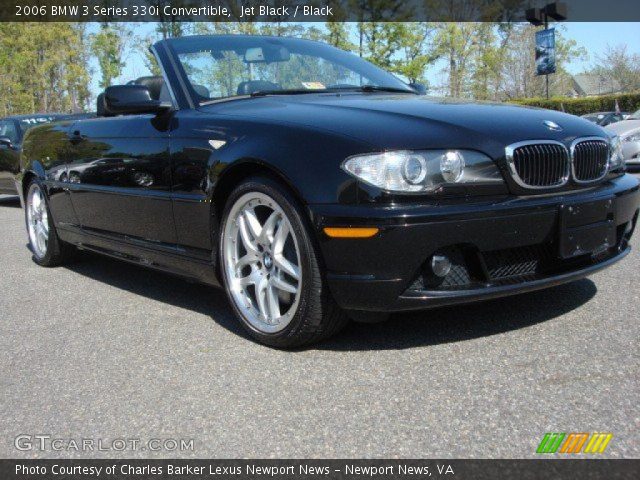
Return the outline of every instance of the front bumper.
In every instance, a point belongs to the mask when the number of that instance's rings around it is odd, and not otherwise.
[[[637,180],[629,174],[594,187],[576,192],[524,197],[507,197],[488,199],[468,199],[428,204],[415,204],[394,206],[348,205],[310,205],[310,209],[327,272],[327,281],[336,301],[345,309],[388,312],[427,308],[499,297],[552,286],[582,278],[623,258],[629,251],[628,242],[638,217],[640,191]],[[561,259],[559,244],[567,241],[559,238],[567,208],[601,203],[609,205],[606,218],[611,227],[606,248]],[[379,234],[371,238],[330,238],[322,232],[326,226],[337,227],[367,226],[380,228]],[[435,277],[427,266],[433,253],[444,253],[453,261],[452,273],[443,279]]]

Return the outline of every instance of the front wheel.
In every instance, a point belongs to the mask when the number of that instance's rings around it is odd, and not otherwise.
[[[321,340],[335,333],[346,324],[346,316],[335,303],[322,279],[317,253],[305,223],[302,211],[293,197],[277,183],[267,178],[258,177],[246,180],[233,191],[227,202],[220,231],[220,254],[222,275],[226,292],[237,315],[248,332],[259,341],[268,345],[283,348],[293,348]]]

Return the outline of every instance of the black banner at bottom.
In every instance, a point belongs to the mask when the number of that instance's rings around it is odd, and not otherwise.
[[[159,460],[55,459],[33,460],[6,459],[0,461],[0,480],[25,479],[55,480],[96,479],[112,480],[191,479],[269,479],[284,480],[307,479],[440,479],[537,479],[612,479],[640,479],[640,460],[550,459],[514,460],[286,460]]]

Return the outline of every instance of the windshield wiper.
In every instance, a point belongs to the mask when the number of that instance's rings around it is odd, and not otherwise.
[[[327,89],[287,89],[283,90],[261,90],[250,93],[250,97],[273,95],[291,95],[302,94],[319,93],[323,93],[327,91]]]
[[[201,107],[212,104],[243,99],[273,95],[293,95],[317,93],[325,93],[331,90],[323,89],[290,89],[288,90],[261,90],[253,92],[249,94],[242,94],[216,98],[200,102]]]
[[[367,85],[348,87],[331,87],[323,89],[296,89],[274,90],[262,90],[251,93],[250,96],[254,97],[256,96],[279,95],[321,93],[340,91],[351,91],[374,92],[386,92],[416,94],[418,93],[413,90],[394,87],[380,86],[368,84]]]
[[[272,95],[299,95],[319,93],[324,93],[342,91],[351,91],[374,92],[378,91],[383,92],[418,94],[412,90],[393,87],[388,87],[372,85],[367,84],[362,86],[344,87],[338,87],[319,89],[294,89],[272,90],[261,90],[250,93],[248,97],[260,97]],[[247,98],[246,95],[240,95],[208,100],[200,103],[200,105],[205,105],[222,101],[232,100],[242,98]]]
[[[338,87],[328,89],[331,91],[351,91],[374,92],[384,92],[403,93],[416,94],[418,93],[411,89],[406,89],[394,87],[380,86],[368,84],[360,86]]]

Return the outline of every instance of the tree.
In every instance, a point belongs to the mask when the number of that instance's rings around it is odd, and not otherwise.
[[[120,76],[125,65],[123,59],[123,55],[129,41],[132,36],[132,32],[123,24],[118,24],[102,23],[98,32],[91,36],[91,50],[98,62],[101,73],[101,80],[98,85],[103,89],[113,84],[113,80]]]
[[[3,106],[3,113],[9,114],[62,111],[79,111],[87,106],[89,95],[88,85],[89,81],[86,49],[87,37],[84,23],[0,23],[0,81],[2,85],[0,92],[0,102]]]
[[[394,60],[391,70],[405,77],[409,82],[427,84],[426,75],[426,69],[437,60],[439,55],[433,44],[433,38],[436,31],[435,24],[427,22],[418,22],[414,23],[398,23],[394,24],[397,31],[397,41],[399,45],[398,53],[398,58]]]
[[[469,23],[452,23],[440,23],[435,36],[435,51],[439,57],[442,57],[445,61],[444,71],[447,75],[447,80],[446,91],[449,96],[456,97],[462,97],[467,95],[466,84],[469,78],[469,75],[473,61],[473,56],[476,51],[477,40],[477,36],[476,32],[479,24]]]
[[[342,22],[326,22],[325,27],[327,32],[324,39],[327,43],[343,50],[351,51],[355,51],[355,46],[350,39],[350,24]]]
[[[360,48],[360,56],[384,69],[391,69],[393,64],[393,57],[396,51],[400,46],[400,36],[398,24],[382,22],[362,22],[359,26],[359,30],[361,37],[364,41]]]
[[[500,46],[497,42],[497,37],[494,26],[489,23],[483,23],[478,25],[475,33],[476,35],[475,45],[476,49],[474,59],[473,72],[470,79],[470,93],[473,98],[485,100],[496,98],[496,84],[499,78],[502,59]]]
[[[376,25],[392,18],[399,21],[408,20],[411,16],[408,10],[411,7],[402,0],[349,0],[347,6],[351,11],[355,11],[358,19],[358,54],[362,57],[366,56],[365,49],[371,51],[371,46],[367,44],[373,40],[375,43],[375,35]],[[374,51],[377,47],[373,46]]]
[[[150,0],[150,4],[157,7],[161,21],[156,24],[156,31],[159,35],[161,39],[174,38],[183,36],[187,34],[189,29],[189,25],[179,21],[175,15],[165,15],[165,6],[182,7],[186,7],[193,6],[197,3],[192,0]]]
[[[621,44],[616,46],[607,45],[603,54],[597,56],[593,72],[606,79],[610,79],[616,82],[624,92],[640,90],[640,55],[627,52],[627,45]]]
[[[508,47],[501,56],[503,60],[500,72],[500,99],[528,98],[545,95],[545,81],[544,76],[537,76],[535,64],[535,32],[541,28],[525,24],[519,24],[514,27]],[[556,28],[556,73],[549,76],[550,88],[550,95],[566,95],[571,89],[571,75],[567,72],[566,67],[572,61],[586,58],[586,51],[573,40],[564,38],[562,34],[562,28]]]
[[[144,36],[140,36],[136,37],[135,48],[138,52],[146,69],[154,76],[161,76],[162,72],[153,53],[151,52],[150,48],[157,40],[154,35],[148,35]]]

